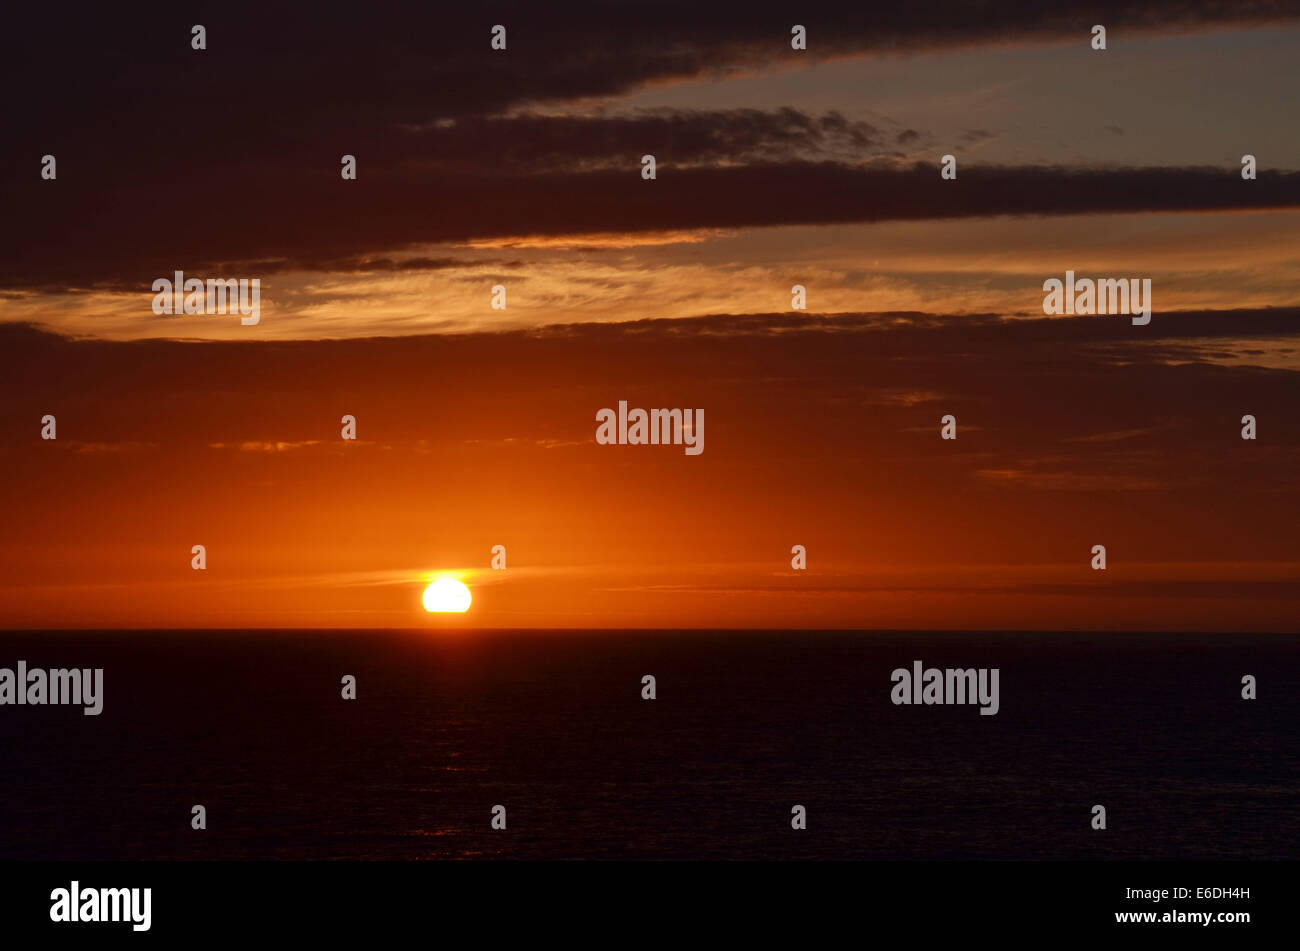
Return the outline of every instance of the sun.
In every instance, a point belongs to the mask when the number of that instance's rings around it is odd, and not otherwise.
[[[427,587],[423,594],[423,604],[426,612],[455,613],[462,613],[467,611],[471,603],[471,594],[467,586],[458,580],[447,576],[436,580]]]

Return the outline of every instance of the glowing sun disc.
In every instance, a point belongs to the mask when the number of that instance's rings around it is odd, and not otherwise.
[[[451,578],[440,578],[429,585],[425,590],[422,597],[424,607],[427,612],[456,613],[466,612],[470,606],[472,598],[468,587],[458,580]]]

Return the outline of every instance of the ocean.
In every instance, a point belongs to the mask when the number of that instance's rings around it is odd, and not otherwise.
[[[1295,859],[1300,835],[1300,637],[1275,635],[790,631],[294,631],[0,632],[0,668],[104,668],[103,712],[87,717],[80,706],[0,706],[0,859],[111,860],[522,859],[983,859],[994,860]],[[981,715],[979,705],[895,705],[890,672],[917,662],[940,668],[998,668],[997,715]],[[1242,700],[1242,676],[1256,677],[1258,699]],[[343,676],[356,677],[356,700],[341,698]],[[206,829],[190,827],[194,805],[205,807]],[[644,675],[655,677],[656,699],[642,699]],[[1092,829],[1095,804],[1106,809],[1106,829]],[[492,829],[493,806],[505,808],[505,829]],[[792,829],[793,807],[806,811],[806,829]]]

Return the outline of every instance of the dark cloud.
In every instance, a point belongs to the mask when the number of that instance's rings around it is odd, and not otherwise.
[[[353,256],[349,257],[316,259],[284,258],[265,260],[240,260],[224,262],[220,265],[223,271],[262,277],[289,272],[317,271],[338,274],[359,274],[406,273],[457,270],[509,270],[524,267],[524,261],[480,258],[432,258],[420,256],[396,259],[384,257]],[[145,290],[145,282],[122,279],[105,279],[94,282],[93,287],[73,288],[52,284],[38,288],[42,292],[77,296],[93,292],[137,292]],[[17,300],[27,297],[26,291],[10,291],[0,297]],[[514,277],[516,282],[524,277]]]
[[[260,259],[301,261],[311,268],[359,256],[386,257],[414,243],[507,235],[1019,214],[1294,206],[1294,178],[1267,172],[1246,188],[1226,170],[962,169],[957,183],[940,184],[933,169],[862,168],[860,162],[925,134],[791,109],[547,116],[536,105],[623,93],[648,83],[816,61],[831,56],[987,42],[1062,42],[1101,21],[1116,35],[1125,30],[1178,30],[1300,18],[1300,0],[1230,3],[1163,0],[1136,8],[1124,2],[864,4],[800,5],[771,2],[592,3],[500,3],[488,10],[415,3],[298,9],[234,4],[116,8],[23,4],[5,12],[5,34],[13,38],[0,65],[6,147],[0,155],[0,202],[7,220],[0,243],[0,287],[68,288],[108,282],[136,285],[173,270]],[[337,173],[341,154],[357,154],[361,179],[344,184]],[[637,162],[647,152],[662,162],[659,181],[641,182]],[[809,28],[807,53],[788,48],[792,18]],[[40,155],[57,156],[58,181],[39,180]],[[208,49],[190,49],[190,27],[199,22],[208,29]],[[507,26],[509,50],[489,49],[490,27]]]
[[[396,142],[392,150],[372,157],[382,165],[415,164],[435,174],[440,170],[480,167],[484,156],[492,156],[495,168],[526,173],[636,167],[645,152],[675,167],[798,160],[861,161],[886,152],[887,134],[868,122],[848,119],[835,111],[816,116],[791,108],[771,110],[745,109],[714,111],[661,109],[616,116],[553,116],[473,117],[429,125]]]
[[[1114,36],[1125,31],[1212,27],[1300,18],[1296,0],[1154,0],[1148,3],[1015,0],[983,5],[956,0],[885,5],[844,2],[797,5],[769,0],[622,2],[595,0],[550,4],[496,2],[487,8],[429,3],[314,5],[307,9],[248,3],[131,6],[22,4],[6,12],[6,35],[22,39],[6,48],[5,78],[23,81],[6,89],[20,142],[31,132],[64,130],[73,139],[94,131],[117,143],[147,132],[155,143],[188,127],[236,126],[259,140],[308,141],[326,130],[346,131],[451,116],[490,114],[519,103],[619,93],[651,81],[694,76],[739,66],[885,50],[918,49],[984,42],[1061,42],[1103,22]],[[791,24],[797,20],[809,29],[809,50],[795,54],[789,46]],[[508,28],[509,49],[502,53],[489,50],[489,28],[498,22]],[[208,28],[208,49],[200,54],[189,49],[190,27],[197,22]]]
[[[282,273],[287,271],[318,270],[339,273],[392,273],[434,271],[478,268],[510,269],[525,266],[522,260],[443,258],[432,258],[421,256],[397,259],[385,257],[352,256],[344,258],[312,261],[289,259],[262,261],[236,262],[234,267],[256,274]]]
[[[358,182],[340,181],[331,155],[321,154],[313,171],[276,164],[223,170],[220,181],[165,185],[112,183],[67,164],[59,180],[10,187],[5,202],[13,224],[0,234],[0,287],[58,288],[112,282],[146,287],[153,279],[179,269],[193,273],[229,262],[288,259],[314,269],[363,257],[382,257],[416,244],[531,234],[555,235],[699,228],[963,218],[996,215],[1053,215],[1288,208],[1300,206],[1300,174],[1262,170],[1257,181],[1242,182],[1237,168],[1106,168],[960,166],[957,181],[941,181],[936,164],[895,167],[854,166],[831,162],[794,162],[680,169],[665,161],[655,181],[642,181],[638,161],[619,171],[513,173],[491,170],[437,174],[407,167],[364,169]]]

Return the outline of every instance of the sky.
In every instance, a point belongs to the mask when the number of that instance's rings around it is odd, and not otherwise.
[[[0,627],[710,627],[1292,631],[1300,599],[1300,543],[1296,539],[1300,334],[1299,3],[904,4],[667,3],[282,11],[207,3],[156,13],[13,11],[18,45],[2,66],[7,135],[0,151],[0,482],[8,503],[0,550]],[[596,443],[596,412],[618,405],[704,409],[704,451]],[[249,327],[232,315],[155,315],[152,283],[179,270],[192,277],[260,280],[261,320]],[[1043,314],[1043,280],[1079,276],[1151,279],[1153,319]],[[445,571],[474,590],[471,612],[449,619],[420,609],[423,585]],[[790,49],[793,23],[807,27],[807,50]],[[194,544],[206,546],[208,568],[190,569]],[[1095,544],[1107,546],[1107,570],[1090,568]],[[190,48],[193,24],[206,26],[206,50]],[[357,440],[340,438],[342,416],[356,417]],[[490,568],[492,546],[506,546],[507,569]],[[341,178],[341,156],[356,156],[357,179]],[[806,546],[807,569],[791,568],[791,546]],[[1241,439],[1243,415],[1257,417],[1257,439]],[[1092,49],[1092,25],[1107,27],[1107,49]],[[57,439],[41,439],[44,415],[57,417]],[[794,284],[806,287],[807,309],[791,309]],[[942,155],[955,157],[956,179],[940,178]],[[506,50],[489,45],[496,23],[506,26]],[[1242,179],[1244,154],[1256,156],[1257,178]],[[939,438],[950,413],[958,438]]]

